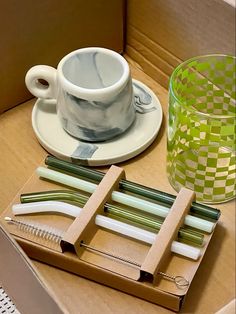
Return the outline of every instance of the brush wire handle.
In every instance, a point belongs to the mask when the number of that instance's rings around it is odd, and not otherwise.
[[[141,264],[137,262],[132,260],[125,257],[120,256],[113,253],[98,249],[90,245],[88,245],[81,241],[80,246],[85,248],[96,253],[104,255],[110,258],[112,258],[122,262],[124,262],[131,265],[135,267],[141,268]],[[189,282],[187,279],[182,276],[173,276],[169,274],[159,271],[158,274],[159,275],[165,278],[174,282],[178,288],[185,288],[185,287],[189,286]]]

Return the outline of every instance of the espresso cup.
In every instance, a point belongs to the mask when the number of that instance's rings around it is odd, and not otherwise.
[[[121,134],[128,129],[135,119],[135,112],[132,81],[129,67],[127,62],[121,55],[114,51],[108,49],[96,47],[89,47],[74,51],[65,56],[59,63],[57,69],[50,66],[42,65],[37,65],[31,68],[27,73],[25,78],[26,86],[33,95],[39,98],[50,99],[55,99],[57,106],[57,113],[62,126],[71,135],[79,139],[91,142],[108,140],[116,136]],[[41,84],[43,79],[48,84]]]

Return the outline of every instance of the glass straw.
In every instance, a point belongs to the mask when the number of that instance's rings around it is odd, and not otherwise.
[[[61,190],[56,190],[54,191],[49,191],[32,193],[22,194],[20,198],[21,203],[25,203],[45,201],[53,200],[56,201],[61,201],[72,202],[82,207],[85,205],[89,198],[90,197],[79,193],[77,191]],[[111,215],[125,219],[131,222],[140,224],[140,225],[148,227],[154,230],[159,231],[163,222],[163,221],[156,218],[150,218],[147,216],[139,213],[135,213],[116,205],[106,203],[104,206],[104,211]],[[191,242],[202,247],[204,239],[204,235],[203,234],[193,230],[181,227],[178,232],[178,238]]]
[[[113,191],[111,194],[111,199],[116,202],[124,205],[129,206],[147,213],[156,215],[164,218],[167,216],[170,209],[162,205],[158,204],[139,198],[133,196],[128,194],[122,193],[118,191]],[[42,167],[38,167],[35,172],[42,178],[78,189],[91,194],[95,191],[97,185],[91,182],[69,175],[48,168]],[[216,223],[203,219],[187,214],[184,218],[184,224],[203,231],[210,233],[214,230],[215,224]]]
[[[118,233],[129,237],[152,245],[155,241],[156,237],[155,233],[133,226],[123,222],[118,221],[102,215],[96,215],[95,220],[95,224],[101,227]],[[7,222],[16,224],[20,229],[28,233],[31,233],[42,238],[52,240],[52,239],[59,240],[58,237],[58,229],[54,235],[54,228],[48,226],[43,224],[35,223],[28,221],[21,221],[13,219],[9,217],[4,217]],[[196,260],[201,256],[201,249],[176,241],[172,241],[170,247],[171,252]],[[76,209],[77,211],[76,217],[82,209],[70,204],[63,203],[65,213],[70,213],[74,215]],[[23,207],[26,205],[32,205],[31,208],[27,206],[29,211],[35,212],[35,205],[38,203],[32,203],[30,204],[17,204]],[[53,206],[52,209],[55,209],[57,205],[55,201],[53,201],[48,203],[49,207]],[[43,203],[47,203],[49,202],[40,202]],[[25,208],[26,212],[28,210]],[[43,207],[40,208],[43,210]]]
[[[122,190],[134,193],[159,202],[168,205],[172,205],[176,198],[176,196],[151,188],[132,182],[127,180],[121,179],[119,183],[119,188]],[[101,181],[105,174],[101,172],[91,169],[74,164],[66,161],[64,161],[52,156],[47,156],[45,160],[45,164],[51,167],[56,169],[65,171],[71,174],[79,175],[79,176],[99,182]],[[191,213],[195,214],[212,219],[217,220],[219,219],[221,213],[218,209],[210,207],[206,205],[195,202],[193,202],[190,209]]]

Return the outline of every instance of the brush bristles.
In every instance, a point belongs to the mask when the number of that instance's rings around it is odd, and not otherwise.
[[[61,230],[51,227],[45,224],[42,224],[27,220],[22,221],[13,219],[9,217],[5,217],[5,221],[6,221],[15,225],[19,228],[18,229],[26,233],[32,234],[34,236],[56,243],[60,243],[61,239],[62,239],[63,233]]]

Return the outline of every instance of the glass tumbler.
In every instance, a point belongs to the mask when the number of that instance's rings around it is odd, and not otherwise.
[[[170,183],[177,192],[181,187],[185,187],[195,191],[197,200],[207,203],[218,203],[227,201],[235,197],[235,186],[236,182],[235,165],[236,135],[236,95],[235,88],[236,84],[235,73],[235,57],[224,55],[207,55],[190,59],[179,65],[174,71],[170,79],[169,94],[167,161],[167,170]]]

